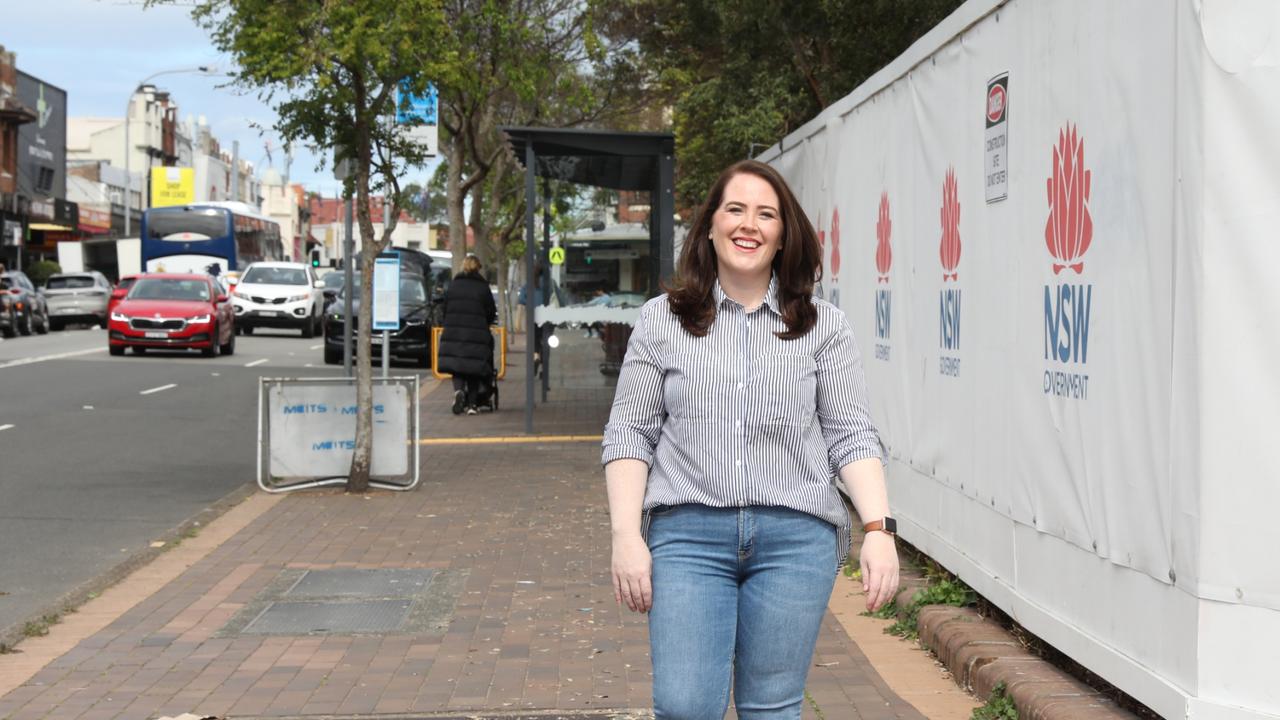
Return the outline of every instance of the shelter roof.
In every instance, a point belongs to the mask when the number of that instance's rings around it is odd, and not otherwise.
[[[525,127],[504,127],[511,149],[523,167],[527,145],[532,144],[536,159],[535,172],[538,176],[611,189],[651,191],[658,185],[658,169],[654,161],[655,155],[674,155],[674,137],[672,133],[623,132],[604,130]]]

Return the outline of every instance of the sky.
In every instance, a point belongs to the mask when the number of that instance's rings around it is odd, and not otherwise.
[[[123,117],[131,88],[156,72],[213,64],[225,70],[234,65],[211,44],[207,34],[191,20],[189,6],[160,6],[144,9],[141,0],[5,0],[5,23],[0,32],[0,45],[17,54],[17,69],[68,92],[68,117]],[[151,82],[169,93],[178,106],[180,120],[203,115],[224,150],[230,153],[232,140],[238,140],[241,157],[253,163],[258,173],[271,165],[284,175],[284,159],[279,137],[271,130],[277,115],[255,95],[227,87],[229,77],[194,74],[165,74]],[[333,177],[330,164],[316,171],[317,157],[301,148],[295,150],[288,178],[328,197],[337,196],[340,185]],[[264,143],[271,143],[270,161]],[[253,125],[265,127],[265,133]]]

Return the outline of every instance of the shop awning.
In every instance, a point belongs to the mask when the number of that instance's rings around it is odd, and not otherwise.
[[[62,232],[71,232],[74,228],[67,226],[50,223],[30,223],[28,226],[30,230]]]

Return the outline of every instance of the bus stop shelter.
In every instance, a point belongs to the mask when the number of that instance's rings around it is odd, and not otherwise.
[[[670,133],[621,132],[615,131],[525,127],[503,127],[503,131],[516,158],[525,168],[526,216],[526,275],[530,283],[535,276],[538,256],[543,255],[543,269],[548,267],[545,256],[550,247],[550,206],[547,179],[618,190],[650,192],[650,296],[656,294],[660,282],[670,279],[674,266],[674,136]],[[530,341],[526,359],[525,432],[532,434],[535,391],[533,348]],[[543,243],[537,243],[535,217],[539,202],[536,180],[543,177]],[[535,320],[534,293],[527,292],[526,324],[532,339]],[[547,357],[546,348],[542,348],[543,357]]]

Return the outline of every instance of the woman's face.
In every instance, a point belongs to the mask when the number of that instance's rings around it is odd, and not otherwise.
[[[754,174],[740,173],[730,179],[724,190],[720,205],[713,214],[711,236],[717,257],[718,272],[722,275],[729,274],[740,280],[756,280],[770,277],[772,259],[781,247],[782,221],[777,194],[768,182]]]

